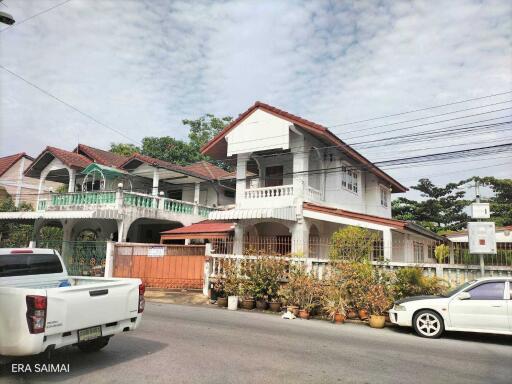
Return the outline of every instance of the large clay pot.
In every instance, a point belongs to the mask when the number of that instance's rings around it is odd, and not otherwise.
[[[238,296],[229,296],[228,299],[228,310],[237,310],[238,308]]]
[[[368,311],[364,309],[360,309],[358,312],[359,318],[362,320],[367,320],[369,316],[368,313]]]
[[[385,324],[385,316],[375,315],[371,315],[369,321],[369,323],[370,327],[375,328],[384,328]]]
[[[336,313],[334,317],[334,321],[336,324],[340,324],[344,323],[345,319],[345,315],[338,313]]]
[[[266,310],[268,307],[268,303],[264,300],[257,300],[256,303],[256,308],[259,310]]]
[[[250,310],[254,309],[255,305],[255,300],[251,298],[246,298],[248,299],[243,299],[241,304],[241,308],[243,309]]]
[[[310,318],[310,314],[308,310],[304,309],[300,309],[299,312],[299,317],[302,319],[308,319]]]
[[[281,309],[281,302],[270,302],[269,305],[270,310],[274,312],[279,312]]]
[[[347,312],[346,318],[351,319],[356,319],[358,316],[358,314],[356,310],[354,309],[349,309]]]
[[[227,297],[221,297],[217,298],[217,305],[220,307],[227,307],[228,305],[228,301]]]
[[[291,305],[293,306],[287,306],[287,311],[293,313],[296,317],[299,316],[299,307],[297,306]]]

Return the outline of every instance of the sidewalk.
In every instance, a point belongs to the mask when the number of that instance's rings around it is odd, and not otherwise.
[[[155,302],[171,304],[182,304],[205,305],[209,302],[208,298],[203,295],[202,291],[196,290],[185,290],[169,289],[147,288],[145,293],[145,297],[147,301]]]

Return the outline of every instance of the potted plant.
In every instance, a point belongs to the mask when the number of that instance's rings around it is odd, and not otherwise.
[[[321,296],[321,289],[320,282],[313,275],[307,274],[301,278],[302,283],[298,292],[298,299],[300,307],[299,313],[299,317],[305,319],[309,319],[312,311],[318,306]]]
[[[228,262],[224,267],[224,290],[228,298],[228,310],[237,310],[238,306],[238,296],[240,292],[240,280],[239,278],[236,264],[233,262]]]
[[[322,300],[322,306],[324,311],[331,320],[339,324],[344,322],[346,317],[346,295],[344,291],[343,286],[341,282],[334,278],[332,279],[324,286]]]
[[[221,276],[214,281],[213,286],[214,291],[217,297],[217,305],[220,307],[227,307],[228,305],[228,301],[225,290],[225,278]]]
[[[385,313],[392,305],[392,299],[385,285],[380,283],[376,283],[369,287],[368,286],[367,295],[367,302],[369,307],[370,315],[369,323],[370,327],[375,328],[383,328],[385,325]]]

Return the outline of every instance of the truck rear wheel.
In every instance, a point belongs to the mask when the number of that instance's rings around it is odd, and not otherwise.
[[[108,345],[110,338],[111,337],[102,337],[97,339],[77,344],[78,347],[82,352],[89,353],[98,351]]]

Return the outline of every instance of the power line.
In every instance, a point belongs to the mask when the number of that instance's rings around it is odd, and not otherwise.
[[[66,0],[64,1],[38,13],[14,24],[3,29],[0,32],[1,33],[5,32],[7,30],[11,29],[20,25],[28,21],[41,15],[51,11],[71,1],[72,0]]]
[[[63,100],[42,88],[2,65],[0,63],[0,68],[17,78],[28,84],[38,90],[42,93],[61,103],[69,108],[91,120],[97,124],[114,132],[120,135],[138,145],[140,142],[136,141],[119,130],[115,129],[100,121],[91,115],[87,113],[82,111],[76,107]]]
[[[388,118],[423,111],[454,105],[464,103],[471,101],[479,100],[494,97],[512,93],[512,91],[506,91],[508,92],[503,92],[484,96],[480,97],[463,100],[434,106],[413,110],[399,113],[381,116],[362,120],[351,122],[331,125],[325,127],[330,128],[341,126],[351,125],[359,123],[366,122]]]

